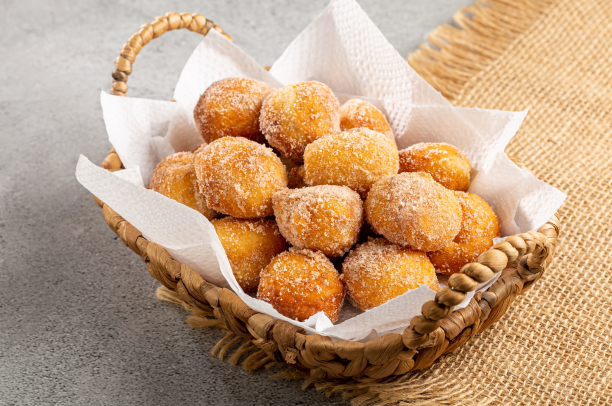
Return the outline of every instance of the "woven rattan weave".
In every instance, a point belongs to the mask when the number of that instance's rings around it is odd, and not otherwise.
[[[136,253],[144,260],[151,275],[169,289],[176,292],[187,304],[212,314],[237,336],[249,339],[271,359],[286,363],[298,369],[308,370],[314,378],[352,378],[365,381],[403,374],[428,367],[443,354],[452,352],[497,321],[506,311],[517,296],[532,286],[541,276],[552,259],[557,242],[560,224],[556,216],[538,230],[509,237],[481,255],[476,262],[465,266],[460,273],[451,276],[447,287],[440,288],[434,300],[426,303],[422,308],[422,315],[413,318],[402,334],[387,334],[366,343],[350,341],[333,342],[331,338],[319,335],[306,335],[303,330],[291,324],[250,309],[233,291],[210,284],[191,268],[172,259],[169,253],[161,246],[144,238],[140,232],[104,203],[96,199],[110,228]],[[160,37],[167,31],[185,28],[204,35],[212,28],[224,33],[217,25],[198,14],[168,13],[143,26],[125,44],[115,62],[116,69],[113,73],[112,94],[124,96],[128,90],[127,81],[138,53],[152,39]],[[477,293],[465,308],[453,312],[453,307],[463,301],[467,292],[474,289],[478,282],[486,282],[498,271],[502,276],[485,292]],[[118,155],[112,149],[101,166],[111,171],[122,170],[122,165]]]

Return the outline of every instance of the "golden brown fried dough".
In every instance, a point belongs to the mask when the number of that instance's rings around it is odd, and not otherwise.
[[[367,221],[375,232],[382,235],[392,242],[403,246],[407,246],[420,251],[435,251],[447,246],[461,230],[462,213],[460,205],[454,193],[433,180],[429,174],[420,172],[417,173],[404,173],[386,178],[374,184],[367,198],[365,205]]]
[[[286,189],[276,192],[273,197],[274,213],[281,232],[290,243],[298,248],[307,248],[311,250],[318,250],[331,257],[342,256],[356,243],[363,220],[363,204],[358,194],[347,187],[323,185],[298,189]]]
[[[288,248],[288,244],[280,233],[274,220],[264,219],[239,219],[231,217],[226,217],[221,219],[214,219],[212,223],[229,260],[233,273],[242,289],[247,293],[256,291],[259,284],[260,273],[270,262],[272,258]]]
[[[243,137],[260,143],[264,143],[264,137],[260,130],[259,118],[261,106],[264,99],[274,89],[265,83],[254,79],[234,78],[226,78],[213,83],[200,97],[194,111],[194,118],[197,130],[201,137],[208,143],[223,137]]]
[[[383,113],[370,103],[360,99],[350,99],[340,107],[340,127],[343,132],[354,128],[365,128],[382,133],[395,143],[395,137]]]
[[[349,253],[342,266],[343,276],[350,302],[362,310],[367,310],[379,306],[396,297],[424,285],[436,291],[439,287],[434,268],[424,252],[416,251],[393,244],[383,238],[378,238],[359,245]]]
[[[189,152],[180,152],[168,156],[161,161],[154,170],[150,183],[149,188],[163,195],[187,206],[201,213],[210,220],[218,216],[220,214],[207,206],[205,196],[200,192],[194,167],[195,155]]]
[[[333,323],[338,320],[345,294],[344,286],[337,271],[329,260],[321,253],[308,250],[297,250],[293,248],[276,256],[261,273],[261,281],[258,289],[257,298],[269,303],[280,313],[289,318],[300,321],[304,321],[322,310]]]
[[[493,245],[493,238],[479,238],[474,240],[465,242],[458,243],[453,241],[448,245],[440,250],[426,253],[434,266],[437,272],[448,275],[458,273],[464,265],[476,261],[478,257]]]
[[[430,174],[434,180],[451,190],[467,191],[470,185],[471,164],[463,152],[457,148],[451,145],[443,143],[419,143],[400,151],[399,155],[400,159],[400,166],[399,173],[408,172],[425,172]]]
[[[209,144],[196,156],[195,167],[201,191],[205,196],[210,207],[225,214],[240,218],[256,218],[269,216],[273,215],[272,202],[272,195],[277,191],[287,186],[287,176],[284,165],[271,149],[242,137],[224,137]]]
[[[465,242],[474,240],[480,238],[494,238],[500,236],[500,226],[499,221],[495,213],[489,205],[479,196],[475,194],[464,192],[454,192],[462,208],[462,224],[461,229],[455,238],[454,242]]]
[[[261,110],[260,123],[261,130],[269,143],[273,147],[284,157],[302,163],[305,148],[310,143],[326,135],[339,132],[340,128],[339,102],[329,87],[319,82],[311,81],[289,85],[275,91],[264,100]]]
[[[307,146],[304,156],[304,182],[309,185],[339,185],[349,187],[365,197],[373,184],[382,179],[397,173],[399,166],[399,161],[397,149],[394,143],[381,133],[363,128],[358,128],[336,134],[325,136]]]
[[[450,244],[440,250],[427,253],[437,272],[449,275],[459,272],[463,266],[474,261],[494,244],[493,238],[500,236],[499,220],[489,205],[481,198],[474,194],[463,192],[454,192],[462,208],[462,223],[461,230]]]

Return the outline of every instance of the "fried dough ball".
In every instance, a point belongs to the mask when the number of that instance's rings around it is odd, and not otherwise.
[[[224,137],[209,144],[196,156],[195,167],[201,191],[205,195],[208,205],[218,211],[239,218],[256,218],[269,216],[273,215],[272,202],[272,195],[277,191],[287,186],[287,175],[284,166],[277,155],[271,149],[242,137]]]
[[[381,133],[364,128],[358,128],[339,133],[326,136],[308,145],[304,155],[304,182],[310,186],[326,184],[347,186],[359,193],[362,198],[366,197],[371,186],[376,182],[386,177],[396,174],[399,167],[399,161],[397,149],[394,143]]]
[[[195,155],[189,152],[179,152],[166,157],[158,164],[153,173],[150,183],[149,188],[167,197],[185,205],[203,214],[209,221],[220,214],[209,207],[206,202],[205,196],[200,192],[194,167]]]
[[[276,192],[273,197],[273,204],[274,212],[281,234],[295,247],[321,251],[326,255],[332,257],[341,256],[353,246],[358,238],[363,219],[363,204],[358,194],[347,187],[325,185],[296,189],[286,189]]]
[[[379,306],[396,297],[421,286],[426,285],[433,290],[437,291],[439,286],[434,268],[424,252],[416,251],[394,244],[383,238],[378,238],[359,245],[349,253],[342,266],[343,276],[350,303],[364,311]]]
[[[242,289],[247,293],[256,291],[258,286],[262,269],[269,264],[273,257],[288,249],[288,244],[280,233],[274,220],[264,219],[239,219],[231,217],[226,217],[221,219],[214,219],[212,223],[229,260],[233,273]]]
[[[257,294],[257,298],[269,303],[280,313],[289,318],[300,321],[304,321],[322,310],[332,322],[337,322],[345,295],[345,289],[338,273],[330,261],[321,253],[308,250],[297,250],[292,248],[289,250],[277,255],[261,273],[261,279]]]
[[[464,242],[471,241],[480,237],[493,238],[500,236],[500,227],[499,220],[495,213],[486,201],[479,196],[475,194],[464,192],[454,192],[462,208],[462,224],[461,229],[453,241],[458,242]]]
[[[441,249],[450,243],[460,231],[462,219],[462,210],[457,198],[452,192],[433,180],[430,174],[420,172],[415,173],[403,173],[382,180],[373,185],[365,203],[366,215],[367,220],[375,232],[382,235],[392,242],[403,246],[407,246],[420,251],[433,251]]]
[[[467,191],[470,185],[471,164],[463,152],[454,146],[444,143],[420,143],[411,146],[399,152],[400,168],[399,173],[408,172],[427,172],[438,182],[450,190]]]
[[[493,238],[479,238],[471,241],[459,243],[453,241],[448,245],[440,250],[426,253],[434,266],[437,272],[448,275],[458,273],[464,265],[475,261],[479,256],[490,248],[493,244]]]
[[[310,81],[289,85],[275,91],[264,100],[261,110],[260,123],[261,130],[269,144],[279,151],[282,156],[301,163],[306,146],[317,139],[329,134],[340,132],[340,117],[338,101],[329,87],[322,83],[315,81]]]
[[[200,97],[194,111],[194,118],[198,132],[203,139],[209,143],[217,139],[230,136],[235,137],[244,137],[263,144],[265,139],[260,130],[259,123],[260,110],[264,99],[274,89],[265,83],[254,79],[236,78],[227,78],[212,83]]]
[[[489,205],[481,198],[474,194],[463,192],[454,192],[462,208],[462,223],[461,230],[450,244],[440,250],[427,253],[437,272],[449,275],[459,272],[463,266],[474,261],[494,244],[493,238],[500,236],[499,220]]]
[[[340,108],[340,127],[343,132],[354,128],[367,128],[382,133],[395,143],[395,137],[383,113],[370,103],[360,99],[351,99],[343,104]]]

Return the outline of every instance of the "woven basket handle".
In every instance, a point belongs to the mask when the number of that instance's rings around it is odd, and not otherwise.
[[[140,28],[137,33],[133,34],[121,49],[120,56],[116,58],[115,63],[116,69],[112,72],[113,82],[110,93],[114,95],[125,96],[128,90],[127,81],[129,76],[132,72],[132,66],[135,61],[136,57],[144,46],[152,40],[161,36],[168,31],[186,28],[202,35],[206,35],[211,29],[215,29],[231,41],[232,37],[223,32],[222,28],[199,14],[170,12],[162,16],[157,17],[150,23],[143,24]]]

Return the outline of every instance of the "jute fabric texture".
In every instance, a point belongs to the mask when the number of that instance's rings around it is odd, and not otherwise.
[[[446,376],[450,380],[468,385],[481,397],[493,400],[493,404],[612,405],[612,270],[610,250],[612,227],[612,0],[565,0],[556,2],[544,1],[515,2],[525,5],[524,20],[536,19],[522,35],[502,26],[495,27],[495,20],[486,9],[508,9],[510,2],[489,2],[473,20],[488,20],[490,26],[471,34],[477,43],[468,48],[461,45],[475,28],[459,30],[448,27],[432,35],[447,38],[440,50],[422,49],[409,58],[411,64],[439,90],[459,106],[509,110],[529,109],[529,113],[519,132],[507,149],[507,154],[519,157],[536,176],[568,194],[568,199],[559,213],[564,225],[558,252],[547,272],[534,288],[518,298],[501,320],[443,361],[432,366],[423,376]],[[505,24],[511,28],[521,13],[506,13]],[[506,43],[512,42],[505,50],[493,47],[486,53],[487,44]],[[448,30],[456,33],[454,42],[448,40]]]

